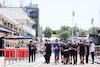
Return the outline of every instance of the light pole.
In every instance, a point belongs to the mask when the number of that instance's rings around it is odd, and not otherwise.
[[[75,37],[79,36],[78,35],[77,23],[75,23]]]
[[[91,23],[91,29],[93,26],[94,18],[92,18]],[[94,33],[94,27],[93,29],[93,35]]]
[[[72,11],[72,44],[73,42],[74,32],[73,28],[74,24],[74,19],[75,13],[76,12]]]

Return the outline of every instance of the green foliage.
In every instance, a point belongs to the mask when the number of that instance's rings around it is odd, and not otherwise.
[[[61,26],[61,30],[64,31],[70,31],[71,29],[71,27],[67,26]]]
[[[68,40],[72,33],[72,28],[68,26],[61,26],[61,29],[55,30],[53,30],[53,33],[55,33],[57,34],[53,34],[53,35],[52,34],[52,31],[49,27],[45,27],[47,28],[43,31],[44,37],[46,37],[50,38],[51,36],[51,34],[52,36],[52,37],[58,37],[65,40],[67,39]],[[88,29],[90,30],[84,30],[80,28],[80,29],[77,27],[73,27],[74,35],[75,37],[75,31],[78,32],[79,35],[84,35],[82,36],[89,34],[98,34],[98,31],[96,31],[100,28],[96,27],[92,27]]]
[[[56,34],[52,34],[51,38],[52,37],[58,37],[58,35]]]
[[[100,28],[96,27],[91,27],[90,29],[89,27],[88,33],[91,34],[98,34],[98,29]]]
[[[64,31],[69,31],[71,34],[71,27],[67,26],[61,26],[61,29],[57,30],[57,34],[58,34]]]
[[[53,32],[52,30],[53,34],[57,34],[57,30],[53,30]]]
[[[48,27],[46,27],[46,29],[44,31],[44,37],[50,38],[52,34],[52,29]]]
[[[61,40],[65,40],[69,39],[70,35],[70,32],[68,31],[65,31],[61,32],[58,36]]]
[[[88,31],[87,30],[79,29],[79,35],[83,35],[83,36],[88,34]]]

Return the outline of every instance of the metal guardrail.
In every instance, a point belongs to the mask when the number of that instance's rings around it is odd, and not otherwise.
[[[28,49],[0,49],[0,51],[4,51],[4,66],[6,66],[6,61],[9,61],[9,65],[14,63],[15,60],[17,64],[18,60],[19,60],[19,62],[23,60],[27,60],[28,56],[29,56]],[[11,64],[11,62],[12,62],[12,63]]]

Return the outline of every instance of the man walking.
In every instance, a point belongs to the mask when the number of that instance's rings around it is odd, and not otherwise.
[[[43,53],[45,60],[44,64],[45,63],[47,63],[46,54],[46,46],[48,45],[48,41],[49,40],[45,39],[44,50],[43,48]]]
[[[64,44],[62,49],[64,57],[63,62],[63,64],[67,64],[68,62],[69,52],[68,54],[69,49],[69,45],[68,44]]]
[[[96,51],[95,45],[92,40],[91,42],[90,40],[90,49],[92,60],[92,64],[94,64],[94,55]]]
[[[72,65],[76,64],[77,66],[77,49],[78,45],[77,47],[76,42],[74,42],[72,46],[73,54],[73,58],[74,64]]]
[[[86,63],[88,63],[89,51],[89,44],[90,43],[86,42],[86,47],[87,51],[86,58]]]
[[[72,49],[72,45],[71,41],[67,44],[69,44],[69,64],[72,64],[72,56],[73,52]]]
[[[32,41],[30,41],[30,44],[26,47],[29,47],[29,61],[30,63],[30,58],[32,55],[32,61],[33,63],[33,58],[34,46],[32,43]]]
[[[80,60],[81,60],[80,64],[84,64],[84,56],[87,50],[86,49],[85,44],[84,46],[84,41],[82,39],[81,43],[78,48],[79,50],[80,56]]]
[[[59,57],[60,45],[58,43],[58,39],[55,40],[54,48],[52,49],[54,49],[55,59],[55,63],[56,65],[58,61],[59,64]]]
[[[63,63],[64,58],[64,54],[63,49],[62,51],[64,44],[65,46],[65,42],[66,41],[62,40],[61,49],[61,63]]]
[[[37,47],[36,49],[36,44],[37,43],[33,42],[33,49],[34,61],[35,62],[36,57],[36,53]]]

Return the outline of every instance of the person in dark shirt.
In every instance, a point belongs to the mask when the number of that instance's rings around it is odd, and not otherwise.
[[[84,41],[82,39],[81,43],[78,48],[79,51],[78,51],[80,54],[80,60],[81,60],[80,64],[84,64],[84,56],[86,52],[86,48],[84,44]]]
[[[72,44],[73,43],[69,42],[69,64],[72,64],[72,52],[73,54],[72,48]]]
[[[36,49],[36,44],[37,43],[33,42],[34,49],[33,49],[34,61],[35,62],[36,57],[36,53],[37,47]]]
[[[89,51],[89,44],[90,43],[86,42],[86,47],[87,51],[86,58],[86,63],[88,63]]]
[[[77,50],[78,44],[77,46],[75,41],[72,46],[73,54],[73,58],[74,64],[72,65],[76,64],[77,66]]]
[[[68,50],[69,52],[69,45],[67,44],[65,44],[61,47],[64,47],[62,49],[64,56],[64,58],[63,63],[66,64],[68,63],[68,59],[69,55]]]
[[[46,46],[46,52],[45,50],[46,54],[46,61],[48,65],[50,62],[51,50],[51,44],[44,45]]]
[[[61,63],[63,63],[64,57],[64,53],[63,50],[62,52],[63,46],[65,43],[65,42],[66,41],[62,40],[63,43],[61,45]]]
[[[48,43],[47,39],[45,39],[45,44],[44,45],[43,52],[45,60],[44,64],[45,63],[47,63],[46,56],[46,51],[45,53],[46,49],[46,46]]]
[[[47,39],[46,42],[44,46],[45,50],[43,51],[46,53],[45,56],[45,63],[49,64],[50,62],[51,50],[51,44],[47,42],[49,41]]]
[[[30,63],[30,58],[32,55],[32,63],[33,61],[33,56],[35,48],[35,45],[32,44],[32,42],[31,40],[29,45],[27,45],[29,49],[29,61]]]
[[[52,53],[52,44],[51,44],[50,40],[48,40],[48,44],[50,44],[51,46],[50,57]]]

